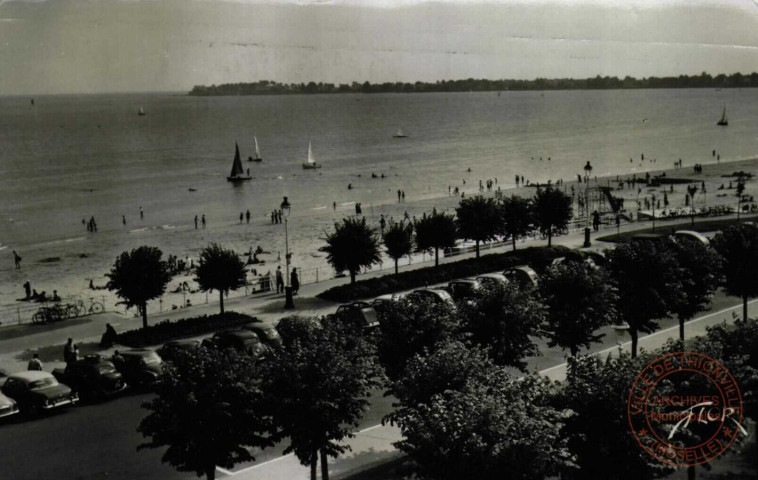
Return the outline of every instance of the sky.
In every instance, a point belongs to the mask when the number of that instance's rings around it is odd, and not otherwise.
[[[758,69],[758,0],[605,0],[356,0],[0,0],[0,95],[165,91],[188,91],[192,86],[264,80],[295,82],[431,81],[467,78],[584,78],[599,75],[643,77],[706,73],[750,73]]]

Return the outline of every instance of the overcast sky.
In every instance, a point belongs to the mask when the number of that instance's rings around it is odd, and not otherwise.
[[[752,0],[627,1],[577,0],[491,1],[347,0],[325,1],[195,0],[0,0],[0,95],[21,94],[153,91],[188,91],[193,85],[268,80],[283,82],[422,81],[468,78],[588,77],[597,75],[634,76],[751,72],[758,70],[758,5]]]

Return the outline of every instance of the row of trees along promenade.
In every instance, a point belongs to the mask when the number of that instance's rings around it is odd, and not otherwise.
[[[162,461],[213,479],[216,465],[226,468],[253,458],[249,447],[265,448],[283,440],[315,479],[320,459],[323,478],[328,479],[327,457],[345,453],[345,441],[369,406],[367,398],[379,388],[395,397],[394,411],[384,420],[399,424],[404,438],[395,445],[407,455],[418,478],[500,478],[503,471],[516,472],[519,478],[607,478],[610,470],[619,479],[657,478],[672,471],[635,445],[626,425],[625,404],[610,399],[622,397],[651,354],[637,352],[637,335],[656,331],[659,319],[678,316],[683,340],[685,321],[707,307],[718,285],[744,301],[743,317],[735,331],[722,325],[689,347],[725,362],[745,393],[746,414],[754,418],[758,360],[758,326],[747,318],[747,300],[758,295],[758,226],[737,223],[715,236],[711,248],[698,242],[667,240],[623,243],[608,252],[605,266],[568,258],[545,267],[538,286],[500,285],[480,291],[454,308],[428,300],[404,297],[377,307],[380,328],[370,333],[343,317],[281,319],[278,328],[285,344],[261,362],[240,353],[214,351],[200,347],[179,355],[167,365],[156,397],[145,405],[150,412],[138,428],[148,440],[142,447],[168,447]],[[507,206],[515,201],[527,216],[520,224],[553,231],[571,218],[570,208],[559,218],[544,219],[539,206],[549,197],[570,205],[570,198],[558,190],[543,189],[531,199],[473,197],[461,201],[456,217],[434,213],[421,218],[414,226],[390,227],[385,235],[402,230],[404,246],[431,248],[420,236],[426,222],[469,239],[485,240],[495,234],[470,218],[491,219],[493,227],[507,232]],[[142,247],[123,254],[113,266],[108,287],[144,313],[146,302],[162,293],[168,280],[160,249]],[[324,247],[336,269],[350,269],[378,259],[382,239],[363,219],[349,218],[338,224]],[[201,289],[223,292],[242,286],[244,266],[236,253],[212,244],[203,251],[196,274]],[[539,355],[538,338],[571,353],[567,379],[559,387],[534,374],[519,381],[502,368],[525,372],[527,357]],[[579,355],[579,350],[601,340],[600,328],[625,322],[632,339],[632,352],[605,359]],[[663,351],[683,350],[682,343],[668,343]]]
[[[551,79],[539,78],[531,80],[502,79],[498,80],[479,79],[443,80],[435,82],[388,82],[373,84],[367,81],[361,83],[339,84],[316,82],[284,84],[266,80],[248,83],[240,83],[193,87],[189,94],[193,96],[246,95],[308,94],[365,93],[417,93],[440,92],[554,90],[622,89],[663,88],[751,88],[758,87],[758,72],[747,74],[736,73],[729,75],[721,74],[713,76],[704,72],[699,75],[690,76],[684,75],[673,77],[650,77],[639,79],[627,76],[623,78],[604,76],[599,76],[583,79]]]

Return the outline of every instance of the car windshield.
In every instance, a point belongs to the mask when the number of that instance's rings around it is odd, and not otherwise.
[[[102,364],[98,366],[98,371],[101,375],[105,375],[113,373],[116,371],[113,365],[107,364]]]
[[[141,362],[146,365],[160,364],[161,363],[161,359],[160,358],[156,353],[152,352],[152,353],[148,354],[143,357],[142,356]]]
[[[57,380],[53,377],[44,378],[37,380],[33,381],[28,384],[28,388],[31,390],[35,390],[51,386],[54,386],[58,384]]]

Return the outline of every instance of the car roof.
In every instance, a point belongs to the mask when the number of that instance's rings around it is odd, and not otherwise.
[[[248,330],[240,329],[233,330],[228,330],[215,333],[220,336],[225,335],[236,336],[244,338],[257,338],[257,336],[252,332]]]
[[[145,348],[137,348],[135,349],[131,349],[120,351],[118,352],[123,356],[138,356],[142,357],[157,353],[154,350]]]
[[[195,339],[180,339],[176,340],[173,340],[166,343],[165,345],[196,345],[200,343],[199,340]]]
[[[22,381],[25,383],[27,383],[39,380],[54,377],[50,373],[42,371],[25,371],[10,375],[8,378]]]
[[[266,323],[253,323],[245,325],[245,329],[252,330],[258,330],[263,331],[272,329],[276,329],[275,328],[272,324]]]
[[[688,238],[699,242],[707,246],[710,244],[710,240],[705,236],[697,231],[687,230],[678,230],[674,232],[674,236],[681,238]]]
[[[452,284],[459,283],[470,284],[474,284],[478,283],[478,280],[473,278],[465,278],[463,279],[459,279],[453,280],[448,283]]]

